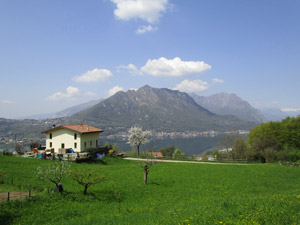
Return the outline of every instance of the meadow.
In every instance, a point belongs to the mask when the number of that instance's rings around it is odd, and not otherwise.
[[[0,184],[0,192],[25,190],[31,189],[34,196],[25,200],[5,201],[0,204],[0,224],[123,224],[277,224],[300,224],[300,168],[292,166],[282,166],[274,164],[226,165],[158,163],[153,166],[150,171],[147,185],[143,184],[143,170],[138,162],[128,161],[120,158],[108,157],[92,163],[69,163],[71,170],[89,171],[96,168],[109,179],[101,183],[90,186],[87,195],[83,195],[83,188],[79,185],[69,176],[61,180],[65,191],[62,195],[55,193],[48,193],[48,187],[53,190],[53,183],[39,180],[36,176],[37,167],[53,163],[52,161],[13,157],[0,155],[0,169],[5,175],[4,184]]]

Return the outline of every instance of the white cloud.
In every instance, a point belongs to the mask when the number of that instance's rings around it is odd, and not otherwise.
[[[10,100],[1,100],[1,103],[6,104],[13,104],[16,103]]]
[[[284,111],[282,112],[300,112],[300,108],[284,108],[280,110]]]
[[[109,96],[111,96],[115,94],[120,91],[123,91],[123,88],[118,86],[115,86],[108,91]]]
[[[151,60],[150,58],[147,62],[141,69],[142,72],[154,76],[163,76],[178,77],[193,74],[200,73],[205,71],[211,69],[211,66],[207,64],[202,61],[183,61],[178,57],[173,58],[175,59],[170,59],[170,60],[163,57],[160,58]]]
[[[126,65],[122,65],[117,68],[120,69],[120,68],[129,70],[130,73],[134,75],[141,75],[142,73],[135,65],[131,64],[127,65],[126,67]]]
[[[218,79],[219,78],[216,78],[212,79],[213,83],[221,83],[219,84],[224,83],[224,80]]]
[[[66,88],[66,92],[65,93],[63,92],[57,92],[52,95],[48,97],[48,99],[53,101],[64,100],[71,99],[77,96],[79,96],[80,93],[79,88],[74,87],[70,86]]]
[[[112,72],[106,69],[98,69],[96,68],[92,70],[87,72],[88,73],[82,74],[83,75],[73,77],[73,80],[77,82],[87,82],[85,83],[92,82],[103,82],[110,77],[112,77]]]
[[[85,93],[85,95],[91,97],[96,96],[96,94],[92,92],[89,91]]]
[[[195,92],[200,92],[205,90],[208,89],[209,86],[208,83],[200,80],[185,80],[178,84],[172,89],[177,90],[184,92],[190,93]]]
[[[159,28],[155,27],[154,27],[150,25],[146,26],[141,26],[136,30],[136,34],[143,34],[147,32],[155,31]]]
[[[168,6],[168,0],[111,0],[112,2],[116,4],[117,9],[114,10],[115,17],[121,20],[140,19],[152,24],[159,21],[160,18],[162,13],[165,12]]]

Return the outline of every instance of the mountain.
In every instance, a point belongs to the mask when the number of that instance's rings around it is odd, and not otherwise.
[[[201,106],[216,114],[221,115],[233,115],[243,120],[259,123],[267,121],[267,120],[261,112],[253,107],[246,101],[243,100],[235,94],[221,93],[205,97],[206,96],[199,96],[193,93],[191,95],[196,102]]]
[[[264,108],[260,109],[264,115],[268,120],[275,121],[279,121],[283,119],[284,119],[289,116],[290,117],[296,117],[300,115],[300,110],[281,110],[283,109],[272,107],[274,108]]]
[[[81,104],[70,107],[58,112],[54,113],[50,113],[33,115],[20,118],[17,119],[35,119],[39,120],[44,119],[51,119],[63,117],[68,117],[73,115],[79,112],[89,108],[97,104],[102,101],[104,100],[102,99],[97,99],[99,100],[94,100]]]
[[[74,115],[69,118],[70,123],[87,123],[104,129],[108,132],[112,131],[124,131],[134,125],[139,125],[146,129],[152,129],[158,131],[202,131],[211,130],[222,131],[244,129],[251,129],[256,123],[243,121],[234,116],[224,116],[216,115],[196,103],[192,97],[185,93],[164,88],[160,89],[151,87],[147,85],[135,91],[133,89],[126,92],[121,91],[88,109]]]

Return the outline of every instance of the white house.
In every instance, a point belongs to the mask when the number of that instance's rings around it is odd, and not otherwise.
[[[68,149],[72,148],[74,152],[81,152],[89,148],[98,148],[99,144],[99,133],[105,131],[85,124],[81,124],[79,125],[63,125],[55,127],[55,126],[51,129],[41,132],[46,134],[46,149],[54,149],[54,153],[61,153],[61,149]]]

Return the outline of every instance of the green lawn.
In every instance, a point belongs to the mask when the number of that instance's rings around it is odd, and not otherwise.
[[[4,171],[7,175],[4,180],[5,184],[0,184],[0,192],[19,191],[20,186],[24,191],[30,186],[37,195],[25,201],[15,201],[5,202],[0,205],[0,224],[121,224],[137,224],[141,225],[148,224],[300,224],[300,167],[283,166],[272,164],[265,165],[261,164],[245,165],[223,165],[160,163],[155,165],[150,171],[148,185],[143,185],[143,170],[138,163],[117,158],[106,157],[102,162],[87,164],[80,164],[70,163],[71,170],[78,169],[86,171],[96,168],[101,169],[106,176],[111,178],[107,181],[88,188],[88,195],[84,196],[82,192],[83,188],[69,177],[62,181],[65,191],[65,195],[53,194],[47,194],[48,185],[53,189],[53,184],[38,180],[35,175],[36,168],[40,165],[54,163],[49,161],[0,156],[0,170]],[[117,192],[121,200],[119,214],[119,205],[115,196]],[[13,184],[10,182],[13,177]]]

